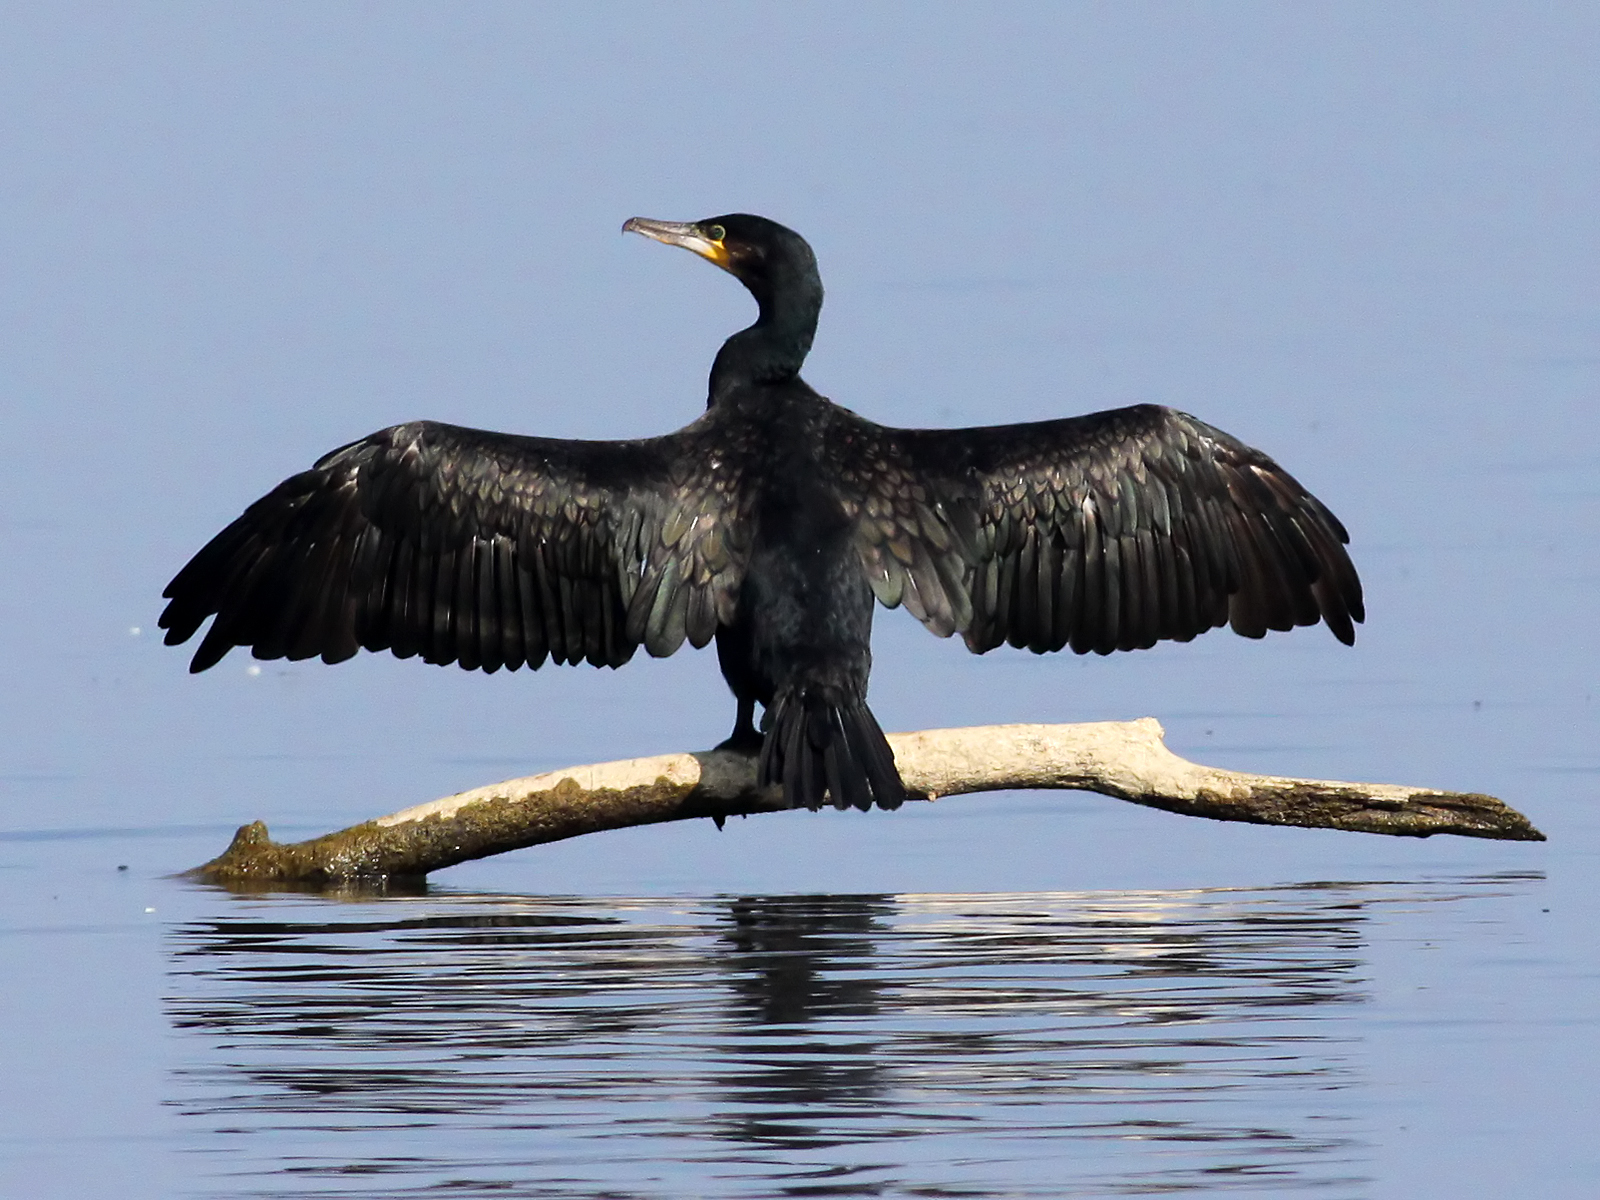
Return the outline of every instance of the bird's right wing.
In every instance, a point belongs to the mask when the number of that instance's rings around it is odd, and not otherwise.
[[[617,443],[517,437],[428,422],[392,427],[337,450],[267,494],[201,549],[168,585],[161,622],[168,644],[182,643],[215,615],[190,667],[204,671],[235,646],[248,646],[257,658],[345,660],[361,648],[490,671],[545,662],[621,665],[642,645],[655,656],[669,655],[686,640],[700,648],[731,615],[748,548],[742,544],[736,471],[702,439],[699,423],[666,437]]]
[[[857,547],[876,596],[890,607],[902,602],[935,633],[962,632],[969,647],[980,653],[1006,642],[1042,653],[1070,647],[1079,653],[1147,647],[1162,639],[1185,640],[1228,622],[1245,637],[1324,621],[1339,640],[1349,644],[1363,615],[1361,584],[1344,548],[1348,535],[1333,514],[1268,456],[1175,409],[1145,405],[1053,421],[972,429],[912,430],[862,426],[841,440],[847,480],[857,507]]]

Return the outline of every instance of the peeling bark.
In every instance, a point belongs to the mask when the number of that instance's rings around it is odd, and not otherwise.
[[[893,734],[888,737],[910,796],[924,800],[980,792],[1022,789],[1086,790],[1181,814],[1223,820],[1419,837],[1443,833],[1508,840],[1545,840],[1524,816],[1492,796],[1381,784],[1361,784],[1254,775],[1191,763],[1167,750],[1159,722],[1146,718],[1126,723],[993,726]],[[438,869],[481,857],[599,831],[669,821],[779,811],[783,806],[755,788],[755,759],[726,751],[675,754],[576,767],[478,788],[300,843],[275,844],[261,821],[242,827],[225,853],[190,874],[206,881],[235,884],[332,884],[344,881],[417,880]]]

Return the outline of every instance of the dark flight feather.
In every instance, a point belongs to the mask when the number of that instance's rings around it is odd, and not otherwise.
[[[744,569],[736,538],[719,532],[739,519],[738,461],[706,452],[703,421],[669,437],[631,442],[574,442],[503,435],[426,422],[396,426],[339,449],[261,498],[203,548],[168,586],[162,624],[168,645],[185,641],[210,617],[217,616],[190,667],[197,671],[213,665],[233,646],[248,646],[258,658],[349,658],[359,646],[487,671],[555,661],[618,666],[642,643],[653,654],[670,654],[686,640],[700,648],[714,636],[718,609],[731,606]],[[641,578],[653,589],[643,627],[629,620]]]
[[[909,543],[917,605],[879,582],[874,590],[891,607],[898,599],[935,633],[962,632],[971,650],[982,653],[1004,642],[1042,652],[1070,645],[1079,653],[1150,647],[1159,639],[1186,640],[1227,622],[1246,637],[1323,621],[1340,641],[1350,644],[1363,613],[1361,586],[1344,548],[1349,536],[1331,513],[1267,456],[1186,414],[1154,406],[1138,406],[1063,420],[959,430],[901,430],[873,427],[848,443],[861,460],[844,471],[867,493],[861,503],[891,517],[859,524],[858,548],[869,579],[882,580],[895,543]],[[913,520],[907,481],[914,481],[929,499]],[[956,513],[965,517],[974,531],[962,537]],[[939,536],[927,534],[930,513]],[[937,593],[923,581],[941,580]]]

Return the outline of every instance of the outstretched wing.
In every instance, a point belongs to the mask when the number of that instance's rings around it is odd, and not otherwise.
[[[212,666],[235,646],[248,646],[256,657],[343,661],[362,648],[485,671],[554,662],[619,666],[641,645],[656,657],[673,653],[684,641],[703,647],[732,610],[745,557],[738,511],[738,479],[724,456],[701,451],[699,423],[667,437],[639,441],[591,442],[528,438],[420,421],[387,429],[334,451],[258,500],[200,551],[167,586],[168,605],[160,619],[168,644],[184,643],[212,615],[216,617],[190,664],[193,672]]]
[[[1361,584],[1344,548],[1349,535],[1330,511],[1269,457],[1186,414],[1148,404],[1057,421],[959,430],[884,430],[852,457],[861,510],[856,543],[878,599],[891,607],[900,602],[941,637],[958,630],[979,654],[1004,643],[1043,652],[1070,647],[1080,653],[1149,647],[1162,638],[1183,641],[1226,623],[1248,638],[1323,621],[1340,641],[1350,645],[1363,614]]]

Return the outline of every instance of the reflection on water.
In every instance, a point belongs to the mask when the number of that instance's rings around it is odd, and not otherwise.
[[[1348,1094],[1363,1068],[1349,1013],[1362,1002],[1362,930],[1375,904],[1455,899],[1470,885],[1317,885],[1269,891],[923,896],[796,896],[701,900],[596,901],[444,895],[337,906],[287,897],[240,899],[241,915],[176,930],[169,1013],[185,1040],[175,1091],[192,1147],[215,1156],[211,1195],[637,1197],[1154,1195],[1181,1192],[1362,1194],[1365,1146]]]

